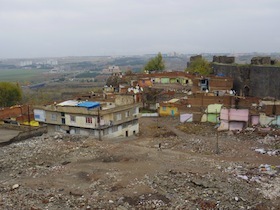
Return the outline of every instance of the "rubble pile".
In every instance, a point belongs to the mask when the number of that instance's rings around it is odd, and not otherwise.
[[[187,134],[192,134],[206,136],[211,136],[215,135],[215,132],[213,132],[214,125],[209,123],[183,123],[179,125],[178,124],[177,128],[182,131],[186,133]]]
[[[208,173],[209,174],[200,175],[193,173],[185,173],[178,171],[171,170],[164,174],[157,174],[153,179],[149,181],[152,188],[164,194],[170,201],[169,207],[183,209],[203,209],[203,205],[210,207],[209,209],[253,209],[261,203],[265,204],[265,206],[270,206],[271,201],[262,199],[262,195],[255,189],[259,187],[259,183],[251,183],[230,177],[217,176],[216,174]],[[275,190],[274,195],[279,196],[279,191]],[[275,199],[275,197],[271,197],[271,199]]]
[[[252,148],[254,151],[262,154],[266,154],[270,156],[280,156],[280,136],[276,135],[271,135],[267,134],[264,138],[259,139],[258,141],[262,147],[260,148]]]

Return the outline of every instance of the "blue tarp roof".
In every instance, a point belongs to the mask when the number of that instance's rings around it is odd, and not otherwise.
[[[100,103],[99,102],[95,102],[85,101],[80,103],[76,106],[80,107],[84,107],[89,109],[92,108],[99,107],[100,105]]]

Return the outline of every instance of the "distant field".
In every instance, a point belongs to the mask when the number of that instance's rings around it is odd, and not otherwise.
[[[44,79],[43,73],[46,72],[50,71],[49,70],[43,69],[0,69],[0,80],[1,82],[5,81],[12,82],[28,82],[36,80],[39,82],[39,81],[43,81]]]

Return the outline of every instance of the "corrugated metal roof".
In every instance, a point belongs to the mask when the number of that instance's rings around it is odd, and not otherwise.
[[[175,103],[179,101],[179,99],[175,99],[177,98],[173,99],[172,99],[167,102],[171,103]]]
[[[75,100],[69,100],[62,102],[56,105],[61,106],[77,106],[79,102]]]

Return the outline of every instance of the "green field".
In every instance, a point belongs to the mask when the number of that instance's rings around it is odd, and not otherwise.
[[[21,82],[19,83],[30,82],[36,80],[37,82],[44,81],[44,77],[43,73],[47,72],[50,70],[42,69],[0,69],[0,82],[6,81],[11,82]]]

